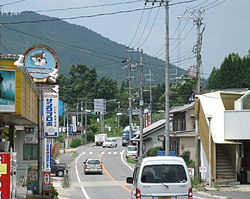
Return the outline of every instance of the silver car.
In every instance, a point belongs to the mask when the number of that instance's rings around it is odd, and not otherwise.
[[[150,199],[154,198],[161,199],[193,199],[193,194],[191,182],[186,164],[184,160],[180,157],[162,156],[158,156],[156,157],[147,157],[139,161],[134,170],[133,177],[128,177],[126,181],[132,185],[131,199],[137,199],[135,198],[146,199]]]
[[[84,172],[85,174],[90,173],[97,173],[102,174],[102,162],[98,159],[86,159],[86,161],[84,163]]]
[[[117,140],[114,138],[108,138],[103,144],[103,148],[107,147],[109,148],[113,147],[111,148],[117,147]]]

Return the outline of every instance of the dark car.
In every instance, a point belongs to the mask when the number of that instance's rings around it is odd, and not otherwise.
[[[65,163],[59,163],[58,160],[56,160],[52,158],[51,161],[51,173],[54,174],[59,177],[63,177],[64,175],[65,170],[67,173],[67,167]]]

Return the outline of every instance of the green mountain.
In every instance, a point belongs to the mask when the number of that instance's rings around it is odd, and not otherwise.
[[[110,77],[120,82],[126,79],[128,72],[124,67],[127,63],[123,61],[131,58],[132,63],[139,63],[139,55],[135,52],[133,57],[128,57],[132,54],[127,52],[126,46],[110,40],[83,26],[68,23],[61,20],[32,12],[27,11],[19,14],[2,13],[0,19],[1,27],[0,50],[1,54],[22,54],[30,47],[37,44],[45,44],[52,48],[58,56],[60,65],[59,72],[67,75],[72,64],[77,64],[81,63],[86,65],[91,68],[95,67],[99,77]],[[162,60],[143,54],[144,68],[144,74],[148,73],[150,68],[152,69],[153,79],[155,80],[154,84],[164,82],[165,77],[165,64]],[[139,81],[138,69],[133,75],[135,77],[135,81]],[[178,74],[186,74],[186,70],[178,69]],[[170,70],[170,74],[174,74],[175,67],[171,65]]]

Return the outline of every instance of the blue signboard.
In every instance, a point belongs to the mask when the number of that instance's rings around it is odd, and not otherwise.
[[[72,133],[73,135],[73,125],[70,125],[69,133]]]
[[[165,151],[157,151],[157,156],[165,156]],[[176,156],[175,153],[175,151],[170,151],[169,154],[169,156]]]

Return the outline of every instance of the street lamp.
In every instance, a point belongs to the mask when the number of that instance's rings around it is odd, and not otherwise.
[[[210,116],[207,117],[207,118],[209,122],[209,185],[211,188],[212,184],[212,170],[211,165],[212,167],[211,160],[212,156],[211,147],[211,121],[212,117]]]

